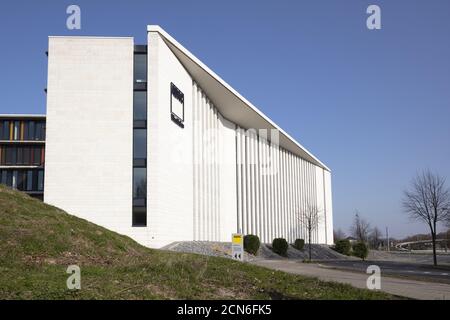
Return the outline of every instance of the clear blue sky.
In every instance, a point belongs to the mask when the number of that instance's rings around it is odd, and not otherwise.
[[[412,222],[401,212],[401,192],[418,169],[431,168],[450,179],[450,0],[419,1],[413,0],[382,1],[378,0],[238,1],[185,0],[181,1],[16,1],[2,2],[0,9],[0,113],[45,113],[45,96],[47,61],[45,54],[48,35],[80,35],[135,36],[136,42],[145,43],[146,24],[159,24],[242,94],[328,165],[333,171],[334,226],[347,232],[356,208],[373,224],[383,229],[387,224],[394,236],[427,231],[426,227]],[[66,29],[66,6],[77,3],[82,9],[82,30],[72,31]],[[366,9],[369,4],[378,4],[382,11],[382,31],[369,31],[366,27]]]

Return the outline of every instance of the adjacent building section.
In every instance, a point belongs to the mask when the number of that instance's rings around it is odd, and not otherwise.
[[[42,200],[44,187],[45,138],[46,132],[45,115],[0,115],[0,183],[25,192],[32,196]]]
[[[134,89],[134,40],[129,37],[49,37],[48,59],[47,110],[47,129],[44,201],[64,209],[68,212],[120,233],[129,235],[141,243],[148,243],[146,228],[133,227],[133,157],[134,123],[133,119]]]
[[[319,222],[313,237],[315,243],[333,244],[333,223],[330,169],[158,26],[148,26],[147,44],[137,45],[132,37],[49,37],[48,59],[47,116],[8,115],[0,116],[0,182],[33,195],[72,214],[128,236],[149,247],[161,247],[176,241],[229,241],[232,233],[256,234],[267,244],[277,237],[284,237],[291,243],[297,238],[308,238],[302,216],[309,205],[319,208]]]

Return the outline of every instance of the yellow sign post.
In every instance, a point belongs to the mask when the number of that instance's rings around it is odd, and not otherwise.
[[[241,234],[232,234],[232,258],[236,260],[243,261],[244,259],[243,237],[243,235]]]

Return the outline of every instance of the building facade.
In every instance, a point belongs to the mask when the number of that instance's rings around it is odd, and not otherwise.
[[[161,247],[175,241],[201,240],[210,241],[230,241],[232,233],[256,234],[267,244],[277,237],[284,237],[290,242],[307,236],[303,217],[308,207],[318,207],[320,217],[312,239],[316,243],[333,244],[331,173],[327,167],[158,26],[148,26],[146,45],[137,45],[131,37],[49,37],[44,201],[78,216],[130,237],[147,246]]]
[[[45,116],[39,115],[0,115],[0,183],[27,193],[32,196],[42,200],[43,199],[44,179],[45,139]]]

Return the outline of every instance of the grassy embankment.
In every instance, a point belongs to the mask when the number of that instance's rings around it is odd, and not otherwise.
[[[149,249],[128,238],[66,213],[60,209],[47,205],[28,196],[0,185],[0,299],[235,299],[390,299],[392,296],[379,292],[357,289],[347,285],[320,281],[316,279],[274,271],[245,263],[240,263],[227,259]],[[81,269],[81,290],[71,291],[66,288],[67,273],[67,265],[78,264]]]

